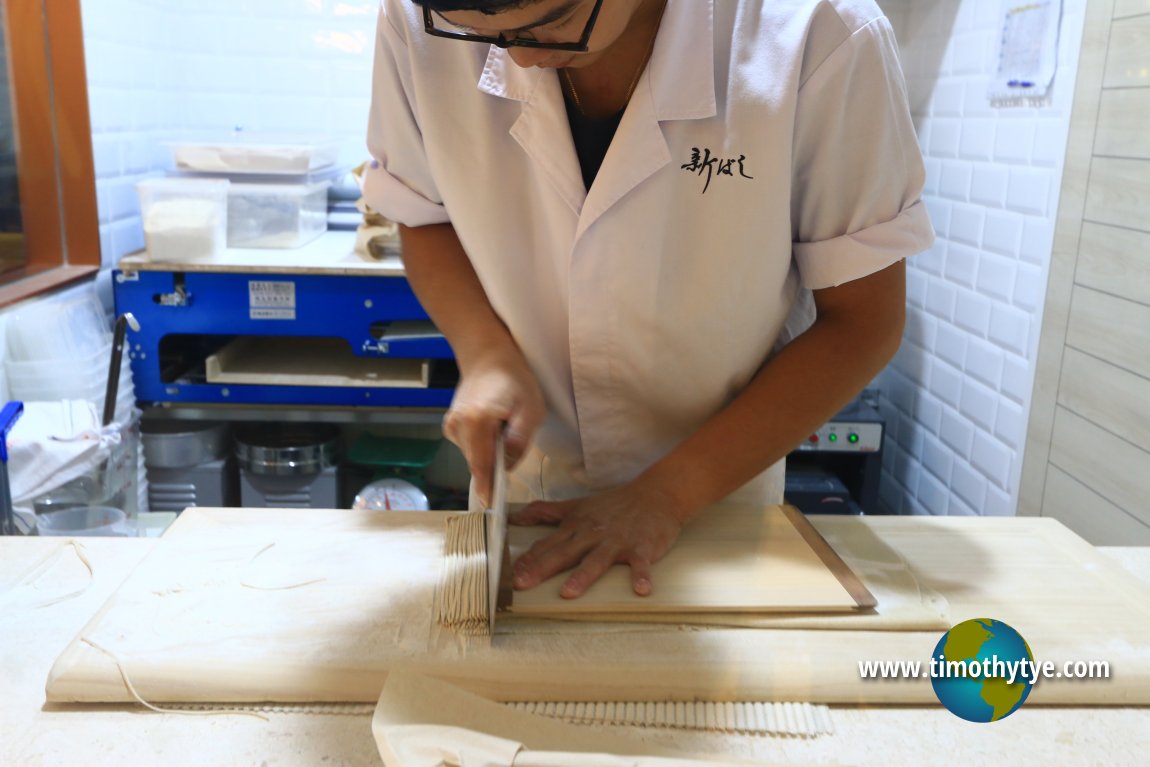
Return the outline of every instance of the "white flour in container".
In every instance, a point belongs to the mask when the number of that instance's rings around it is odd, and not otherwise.
[[[149,208],[144,219],[144,229],[148,254],[151,260],[180,261],[210,259],[222,251],[224,229],[220,203],[208,200],[187,198],[158,201]]]

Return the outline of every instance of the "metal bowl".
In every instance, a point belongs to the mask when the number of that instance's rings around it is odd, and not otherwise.
[[[222,458],[227,452],[228,424],[216,422],[200,422],[169,419],[155,420],[145,419],[141,425],[141,438],[145,461],[147,467],[171,469],[192,467]]]
[[[238,428],[235,435],[235,452],[240,469],[254,474],[268,476],[297,476],[315,474],[336,463],[338,449],[339,429],[331,424],[271,423],[267,424],[249,424]]]

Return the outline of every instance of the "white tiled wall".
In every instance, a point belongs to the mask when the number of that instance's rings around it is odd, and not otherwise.
[[[366,159],[365,135],[370,97],[371,67],[378,0],[83,0],[82,6],[104,266],[112,266],[123,256],[144,247],[135,182],[170,167],[170,153],[162,141],[179,137],[217,136],[239,127],[246,131],[324,134],[341,141],[341,163],[351,167]],[[429,470],[429,478],[440,485],[466,488],[467,472],[459,452],[445,448]],[[439,437],[438,426],[426,427],[376,427],[372,430],[394,436]]]
[[[909,261],[907,330],[901,350],[879,381],[888,428],[880,499],[889,510],[902,513],[1010,515],[1015,512],[1036,352],[1086,0],[1065,0],[1058,67],[1052,104],[1043,108],[991,109],[986,94],[996,55],[1003,1],[999,0],[885,0],[881,3],[898,33],[914,118],[927,164],[926,200],[939,238],[933,249]]]
[[[365,159],[364,137],[369,101],[376,0],[85,0],[82,7],[104,265],[111,266],[122,256],[144,247],[134,182],[165,169],[170,162],[163,139],[220,135],[238,128],[248,131],[326,134],[342,141],[341,161],[351,166]]]

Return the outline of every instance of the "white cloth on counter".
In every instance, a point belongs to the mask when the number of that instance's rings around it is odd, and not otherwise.
[[[625,734],[561,722],[548,717],[515,710],[441,681],[412,672],[390,672],[373,716],[372,731],[386,767],[664,767],[692,767],[734,765],[737,761],[716,761],[713,754],[704,759],[670,753],[668,748]]]
[[[103,428],[94,403],[87,400],[64,400],[53,402],[26,402],[23,413],[8,436],[8,467],[13,505],[26,511],[30,509],[32,500],[96,469],[108,456],[108,449],[122,440],[120,426],[115,423]]]

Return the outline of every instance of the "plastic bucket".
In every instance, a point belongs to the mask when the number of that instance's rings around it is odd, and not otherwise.
[[[40,536],[64,536],[125,537],[129,536],[125,513],[121,509],[97,506],[88,506],[71,508],[37,515],[37,528]]]

